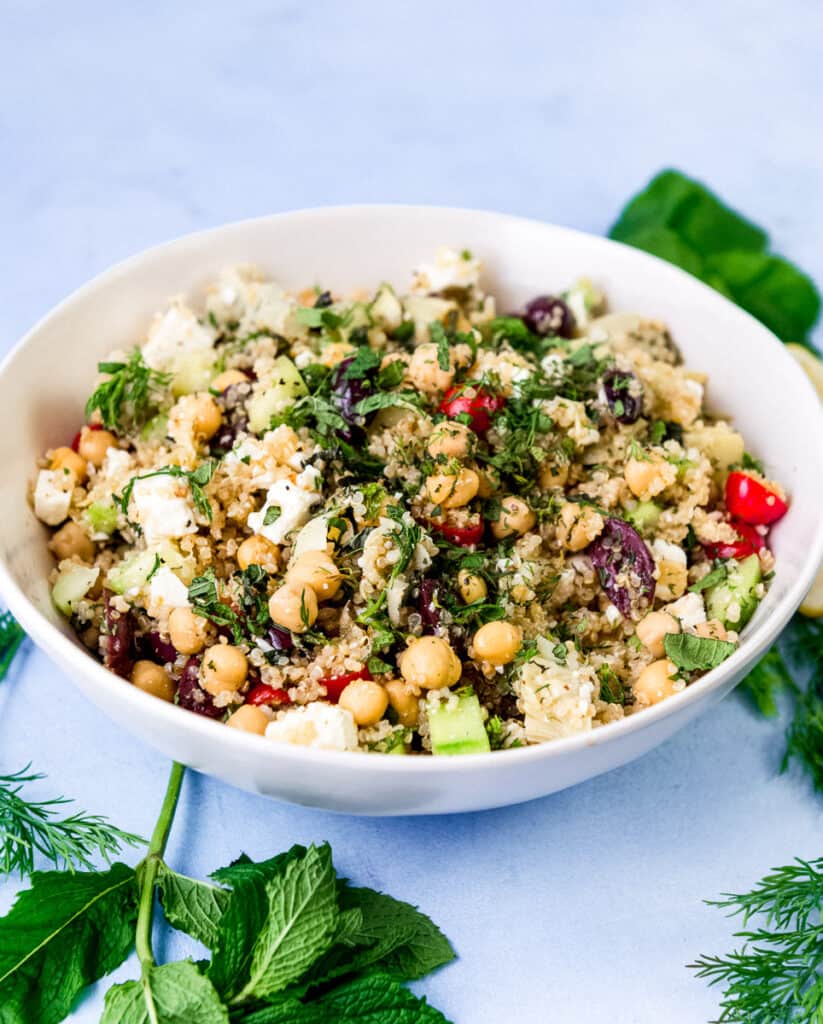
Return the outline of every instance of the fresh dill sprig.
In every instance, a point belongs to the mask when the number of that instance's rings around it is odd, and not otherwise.
[[[762,713],[773,718],[777,713],[776,695],[782,691],[792,694],[793,706],[792,718],[786,732],[786,749],[781,768],[784,772],[792,761],[796,761],[811,777],[815,789],[823,794],[823,622],[809,619],[798,613],[789,628],[786,649],[791,663],[802,670],[812,670],[804,689],[794,681],[789,665],[775,645],[743,681]]]
[[[744,929],[734,934],[743,941],[742,947],[725,956],[703,956],[689,966],[712,984],[724,985],[719,1024],[820,1024],[823,1005],[823,862],[822,858],[810,862],[801,860],[775,870],[760,881],[750,893],[726,894],[721,900],[708,902],[729,911],[730,915],[742,915]],[[754,917],[760,919],[758,928],[747,928]]]
[[[46,778],[42,774],[30,772],[31,764],[16,772],[0,776],[0,875],[18,873],[22,876],[29,875],[35,868],[35,856],[39,854],[57,868],[62,864],[69,870],[93,868],[92,856],[100,856],[109,864],[125,845],[136,846],[146,842],[140,837],[118,829],[101,816],[76,812],[66,817],[59,817],[60,809],[73,802],[63,797],[37,801],[28,800],[21,794],[24,785]]]
[[[26,635],[9,611],[0,613],[0,682],[4,679],[7,674],[12,662]]]
[[[140,348],[134,348],[126,362],[102,362],[98,364],[98,371],[109,375],[107,379],[99,384],[86,403],[86,417],[90,418],[94,412],[99,412],[103,426],[110,430],[123,430],[130,426],[139,427],[156,412],[171,381],[171,375],[153,370],[145,364]]]

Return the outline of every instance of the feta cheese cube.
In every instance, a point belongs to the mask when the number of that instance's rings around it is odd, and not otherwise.
[[[187,587],[173,571],[167,565],[163,565],[154,572],[149,580],[147,590],[146,609],[151,617],[158,618],[177,607],[189,607]]]
[[[312,467],[308,467],[298,475],[294,483],[287,479],[279,479],[269,488],[264,506],[260,511],[249,515],[248,520],[249,528],[276,544],[283,544],[291,532],[303,526],[308,521],[312,507],[322,501],[322,496],[315,488],[319,485],[320,474]],[[273,507],[278,508],[280,513],[274,521],[266,525],[265,521],[268,510]]]
[[[701,593],[687,593],[677,600],[665,606],[663,610],[667,612],[680,621],[682,628],[686,631],[693,631],[698,625],[707,621],[704,601]]]
[[[173,370],[181,357],[206,352],[212,349],[215,339],[214,332],[200,323],[193,312],[181,302],[173,305],[166,312],[155,319],[150,328],[148,338],[142,350],[144,362],[152,369],[163,372]]]
[[[482,263],[466,253],[459,253],[452,249],[444,247],[437,251],[434,262],[423,264],[416,270],[412,290],[414,292],[428,294],[438,292],[451,288],[473,288],[478,285]]]
[[[338,706],[319,702],[293,708],[283,713],[266,727],[265,737],[270,740],[326,750],[345,751],[357,749],[357,729],[350,712]]]
[[[685,551],[677,545],[658,538],[653,541],[652,546],[655,561],[659,563],[666,561],[685,566],[687,565],[687,559]]]
[[[177,478],[163,475],[136,480],[132,491],[129,517],[141,527],[147,544],[152,545],[164,540],[180,537],[197,531],[193,507],[190,500],[188,484]]]
[[[68,516],[72,494],[76,481],[74,474],[65,469],[41,470],[38,475],[34,493],[34,508],[36,516],[43,522],[51,526],[56,526],[63,522]]]

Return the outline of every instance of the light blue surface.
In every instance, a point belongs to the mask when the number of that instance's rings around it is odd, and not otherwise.
[[[148,4],[7,2],[0,26],[0,258],[5,289],[0,309],[0,346],[7,347],[57,300],[117,259],[178,234],[247,216],[311,205],[358,201],[430,202],[501,209],[602,233],[630,194],[664,164],[689,169],[772,230],[775,246],[823,281],[823,149],[819,45],[823,13],[816,3],[427,3],[184,3]],[[700,901],[721,891],[745,889],[772,865],[820,854],[823,804],[798,775],[776,777],[782,734],[734,695],[654,754],[605,777],[529,805],[469,816],[385,821],[340,817],[270,803],[196,775],[188,778],[169,851],[172,864],[191,874],[206,873],[244,851],[264,857],[297,842],[330,839],[343,874],[417,903],[439,921],[461,958],[420,987],[456,1023],[695,1024],[713,1017],[717,998],[683,966],[700,953],[729,950],[731,924]],[[85,806],[143,834],[150,832],[165,784],[168,766],[80,698],[56,665],[32,651],[0,691],[0,771],[32,761],[51,777],[43,792],[65,791]],[[88,1024],[98,1018],[105,981],[71,1018]],[[157,939],[160,956],[177,957],[191,948],[164,934]],[[0,910],[10,905],[14,886],[0,886]],[[116,977],[134,977],[133,960]]]

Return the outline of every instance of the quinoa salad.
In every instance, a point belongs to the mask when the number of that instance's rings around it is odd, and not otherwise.
[[[789,499],[746,448],[740,432],[704,407],[705,374],[686,366],[665,325],[640,314],[607,311],[606,298],[587,280],[534,298],[518,310],[497,309],[474,253],[443,249],[414,272],[407,291],[383,284],[373,293],[340,295],[319,285],[293,295],[248,265],[223,271],[196,307],[179,297],[156,316],[131,350],[113,352],[99,367],[76,438],[44,454],[31,492],[35,515],[51,529],[52,599],[85,646],[114,673],[146,693],[269,741],[331,750],[443,755],[475,753],[546,742],[603,727],[675,695],[732,655],[774,572],[768,530],[787,510]]]

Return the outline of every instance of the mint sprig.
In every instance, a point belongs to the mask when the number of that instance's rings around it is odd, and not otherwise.
[[[452,947],[432,922],[415,908],[372,890],[352,887],[335,873],[329,845],[298,847],[258,864],[244,856],[213,874],[213,884],[178,874],[163,859],[183,779],[184,767],[175,763],[146,857],[134,869],[119,863],[104,871],[34,873],[31,888],[21,894],[7,916],[0,919],[0,1018],[4,1024],[60,1024],[84,989],[126,960],[133,943],[140,965],[140,978],[113,986],[106,995],[102,1024],[298,1024],[318,1024],[332,1020],[346,1024],[449,1024],[443,1015],[404,986],[454,958]],[[209,947],[211,960],[157,964],[151,943],[157,894],[168,923]]]

